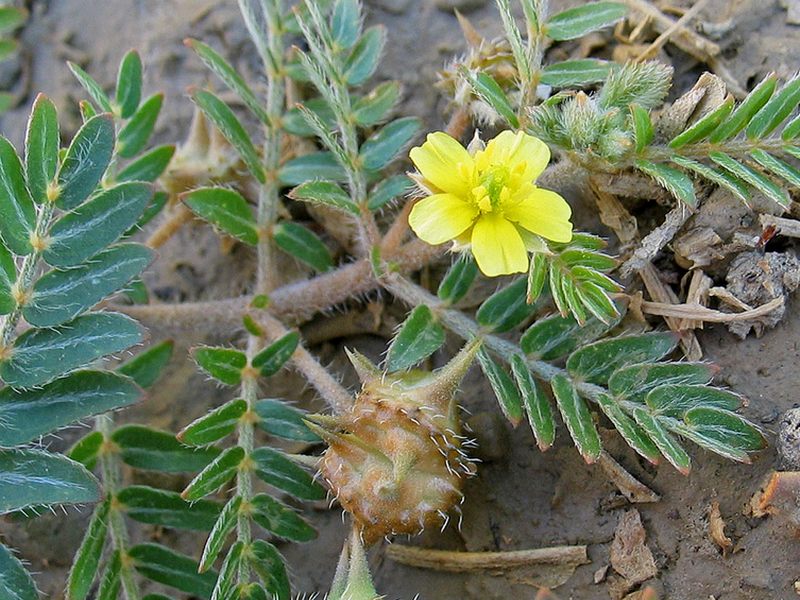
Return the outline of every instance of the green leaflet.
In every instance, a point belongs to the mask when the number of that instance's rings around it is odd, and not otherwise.
[[[227,385],[237,385],[241,382],[242,372],[247,365],[247,357],[243,352],[230,348],[203,347],[192,350],[192,357],[202,369],[218,381]]]
[[[195,595],[206,600],[210,599],[218,573],[211,571],[198,574],[198,565],[194,560],[158,544],[147,543],[137,545],[130,549],[129,554],[135,568],[142,575],[150,579],[189,594]]]
[[[369,194],[368,206],[369,210],[374,211],[378,210],[399,197],[408,194],[412,189],[412,183],[408,176],[404,175],[396,175],[382,180],[372,188]]]
[[[290,600],[290,585],[283,557],[274,546],[262,540],[257,540],[252,543],[248,558],[250,565],[276,600]]]
[[[17,279],[16,266],[13,255],[8,251],[0,239],[0,315],[4,315],[13,311],[17,304],[12,292],[13,286]]]
[[[599,406],[613,424],[615,428],[627,443],[638,453],[653,464],[658,464],[660,456],[658,448],[641,427],[623,411],[621,407],[609,396],[601,393],[597,400]]]
[[[93,117],[86,121],[76,134],[67,150],[57,174],[59,193],[56,205],[65,210],[70,210],[76,207],[89,197],[96,189],[110,162],[114,148],[115,138],[114,122],[110,115],[103,114]]]
[[[172,356],[175,343],[170,340],[166,340],[147,349],[125,362],[117,368],[118,372],[131,378],[135,383],[143,388],[151,387],[159,378]]]
[[[269,377],[277,373],[290,359],[299,345],[300,337],[299,332],[290,332],[285,335],[274,342],[258,353],[252,360],[252,366],[259,370],[260,374],[265,377]]]
[[[625,17],[627,10],[625,4],[618,2],[590,2],[561,12],[551,17],[544,26],[546,35],[555,40],[564,40],[575,39],[597,30],[610,26]]]
[[[52,266],[61,267],[70,267],[84,262],[115,241],[136,224],[153,195],[151,187],[143,183],[123,183],[103,191],[84,204],[64,215],[52,225],[49,234],[50,242],[43,254],[44,259]]]
[[[376,171],[384,168],[410,143],[420,129],[420,120],[414,117],[404,117],[391,122],[373,134],[361,145],[359,157],[364,168],[370,171]]]
[[[316,531],[301,517],[293,510],[266,494],[260,494],[251,499],[252,509],[251,517],[254,521],[265,529],[282,538],[299,542],[307,542],[317,537]]]
[[[691,467],[691,461],[689,456],[676,440],[658,420],[643,409],[638,408],[634,408],[632,413],[635,420],[659,449],[663,455],[678,471],[685,475],[689,474]]]
[[[24,449],[20,450],[0,450],[0,515],[34,506],[96,502],[99,498],[100,492],[96,478],[81,465],[65,457],[40,450]]]
[[[127,464],[138,469],[157,471],[170,473],[195,472],[202,469],[220,455],[220,451],[214,447],[198,449],[186,446],[180,443],[172,434],[139,425],[127,425],[119,428],[111,435],[111,439],[120,449],[120,458]]]
[[[551,447],[555,439],[555,423],[550,402],[538,381],[533,377],[524,360],[520,355],[516,354],[511,357],[512,372],[518,387],[520,391],[529,422],[540,450],[544,451]]]
[[[242,503],[242,497],[237,495],[229,500],[218,514],[214,522],[204,548],[199,567],[200,572],[206,571],[212,566],[223,547],[229,534],[233,531],[236,526]],[[224,566],[221,573],[220,581],[226,574],[226,570]],[[234,552],[231,549],[229,556]],[[219,587],[219,580],[217,584]]]
[[[471,255],[467,254],[463,254],[454,262],[443,278],[437,291],[438,297],[443,301],[451,305],[456,303],[464,297],[469,290],[477,275],[478,271],[478,267]]]
[[[116,313],[92,313],[77,318],[62,326],[45,329],[30,329],[19,336],[16,340],[10,357],[0,363],[0,378],[11,387],[25,388],[41,385],[65,373],[88,364],[101,357],[121,351],[141,342],[143,335],[142,328],[133,319]]]
[[[590,318],[581,326],[572,316],[563,317],[557,313],[537,320],[522,336],[520,340],[520,346],[523,351],[534,358],[544,360],[554,360],[570,353],[583,344],[594,341],[612,328],[616,323],[607,324],[594,317]]]
[[[347,59],[344,68],[344,75],[349,85],[355,86],[365,82],[376,71],[386,40],[386,28],[380,24],[367,29],[357,42]]]
[[[0,598],[6,598],[12,600],[39,600],[39,595],[33,580],[20,561],[11,552],[6,546],[0,544]]]
[[[445,340],[445,332],[427,305],[419,305],[413,309],[393,340],[388,350],[386,364],[389,371],[397,371],[409,368],[432,354],[441,347]]]
[[[289,221],[284,221],[274,226],[272,234],[275,244],[285,252],[319,272],[325,272],[333,268],[333,260],[327,247],[317,235],[302,225]]]
[[[138,107],[141,100],[142,84],[142,64],[140,56],[134,49],[125,54],[120,64],[118,73],[115,98],[115,102],[119,115],[124,119],[131,117],[135,112]]]
[[[356,216],[360,214],[360,210],[357,204],[351,200],[350,195],[346,192],[337,184],[331,181],[320,180],[303,183],[292,190],[288,196],[293,199],[326,206],[340,210]]]
[[[583,86],[604,81],[615,64],[608,61],[593,59],[579,59],[559,62],[545,66],[541,74],[540,83],[558,88]]]
[[[482,349],[476,354],[484,374],[488,379],[506,419],[515,427],[521,422],[523,415],[522,400],[514,383],[506,371]]]
[[[490,296],[481,306],[477,312],[476,319],[479,324],[490,329],[494,332],[501,333],[512,329],[533,315],[537,306],[527,303],[527,278],[517,278],[514,282]]]
[[[152,133],[163,102],[163,94],[159,93],[152,96],[143,102],[122,129],[120,130],[117,149],[118,154],[124,158],[131,158],[139,153],[146,145]]]
[[[26,255],[32,251],[30,237],[34,230],[36,221],[36,210],[32,199],[26,185],[22,164],[14,148],[7,139],[0,137],[0,236],[8,249],[18,255]]]
[[[138,485],[133,485],[120,490],[116,496],[116,500],[129,517],[139,522],[171,528],[202,531],[210,531],[214,525],[221,509],[218,503],[207,500],[197,500],[193,502],[188,502],[175,492]]]
[[[717,369],[710,364],[702,363],[676,362],[648,363],[630,365],[617,370],[609,379],[609,390],[613,396],[626,400],[642,402],[649,391],[659,386],[682,384],[700,386],[710,383]]]
[[[571,355],[567,361],[567,369],[573,377],[587,382],[605,385],[615,370],[628,365],[659,360],[674,350],[677,344],[677,336],[670,332],[654,332],[637,335],[622,336],[596,342],[582,347]]]
[[[40,93],[34,102],[26,130],[25,155],[26,171],[28,186],[34,201],[41,203],[47,202],[47,186],[54,179],[58,166],[58,156],[60,141],[59,125],[56,108],[50,99]]]
[[[598,459],[602,450],[601,442],[588,408],[577,392],[573,385],[566,376],[559,374],[552,379],[551,386],[560,412],[570,434],[578,450],[586,462],[590,464]]]
[[[263,447],[257,449],[250,455],[255,463],[255,472],[263,481],[290,494],[298,499],[309,500],[319,500],[325,497],[325,490],[304,470],[281,453],[270,448]]]
[[[98,371],[78,371],[39,388],[17,391],[9,387],[0,390],[0,447],[10,447],[27,443],[76,421],[135,403],[140,398],[140,390],[131,380],[113,373]]]
[[[34,286],[30,302],[24,306],[22,313],[26,320],[31,324],[38,327],[50,327],[63,324],[86,311],[105,298],[123,287],[142,272],[152,260],[153,252],[143,245],[130,243],[113,246],[101,252],[82,265],[66,270],[54,270],[41,277]]]
[[[184,499],[191,501],[198,500],[214,492],[231,479],[235,474],[237,469],[245,457],[244,449],[239,446],[233,446],[222,452],[195,477],[181,494]]]
[[[317,442],[320,438],[308,428],[304,421],[305,413],[278,399],[263,399],[256,402],[254,409],[259,418],[258,425],[261,429],[274,436],[290,440],[312,442]]]
[[[310,181],[321,180],[328,180],[338,182],[347,181],[347,174],[331,152],[321,151],[307,154],[290,160],[283,164],[279,170],[279,179],[285,186],[296,186]]]
[[[367,94],[357,99],[353,105],[353,114],[357,124],[363,127],[367,127],[375,125],[383,121],[387,115],[395,105],[399,98],[400,94],[400,86],[398,82],[394,81],[388,81],[380,84]]]
[[[67,583],[67,600],[85,600],[98,574],[98,570],[108,530],[108,515],[111,502],[107,499],[96,507],[85,533],[83,540],[73,560]]]
[[[661,415],[681,419],[691,409],[697,407],[711,407],[733,411],[741,407],[744,402],[742,397],[732,392],[717,388],[700,385],[672,384],[674,385],[660,385],[647,393],[645,402],[651,413],[655,415]]]
[[[185,204],[197,215],[229,235],[247,244],[254,246],[258,243],[259,237],[255,217],[247,201],[236,191],[223,188],[200,188],[187,193],[182,197]]]
[[[174,154],[176,149],[174,145],[163,145],[155,148],[140,156],[135,160],[130,163],[118,173],[116,178],[118,182],[137,181],[153,182],[164,173]]]
[[[240,419],[247,412],[247,403],[241,399],[234,399],[204,415],[185,427],[182,431],[177,434],[177,439],[185,444],[193,446],[201,446],[213,443],[233,433]]]

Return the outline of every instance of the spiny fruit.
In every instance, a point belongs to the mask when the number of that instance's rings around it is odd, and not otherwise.
[[[468,345],[445,366],[434,372],[419,371],[384,373],[363,356],[355,352],[348,354],[363,384],[350,411],[338,416],[313,415],[310,425],[329,445],[321,460],[320,472],[344,509],[351,514],[365,542],[370,544],[390,534],[418,534],[426,527],[448,522],[448,512],[464,499],[460,489],[463,478],[474,473],[475,467],[461,448],[465,439],[460,433],[460,424],[455,394],[479,347],[479,341],[474,341]]]

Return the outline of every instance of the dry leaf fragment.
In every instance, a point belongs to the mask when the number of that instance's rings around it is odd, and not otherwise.
[[[656,576],[658,572],[653,555],[645,542],[646,533],[642,523],[640,513],[635,509],[631,509],[622,516],[615,532],[615,536],[611,546],[610,555],[611,566],[617,573],[621,575],[633,586]]]
[[[725,524],[720,512],[719,504],[716,500],[711,503],[709,510],[709,531],[712,541],[722,550],[723,555],[727,555],[730,550],[733,546],[733,541],[724,533]]]

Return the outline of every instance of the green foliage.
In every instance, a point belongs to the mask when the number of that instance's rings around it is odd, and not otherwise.
[[[389,371],[399,371],[410,367],[428,357],[441,347],[445,340],[445,332],[429,308],[425,304],[415,308],[401,326],[397,334],[389,347],[386,362],[386,366]]]

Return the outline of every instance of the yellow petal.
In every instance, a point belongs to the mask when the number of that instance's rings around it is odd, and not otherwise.
[[[481,216],[474,225],[472,236],[472,250],[481,271],[488,276],[496,276],[527,271],[528,265],[528,255],[523,241],[516,227],[509,221],[497,213],[489,213]]]
[[[409,155],[413,163],[426,180],[442,191],[465,197],[469,193],[474,165],[472,158],[464,147],[456,140],[444,132],[436,132],[428,135],[425,143],[419,147],[412,148]]]
[[[436,194],[419,202],[413,207],[409,217],[409,224],[413,231],[424,241],[434,246],[455,238],[471,226],[478,213],[477,209],[471,204],[464,201],[452,194]]]
[[[561,196],[554,192],[546,189],[536,188],[531,195],[513,205],[504,207],[503,213],[505,217],[527,230],[553,241],[564,243],[569,242],[572,238],[571,209],[569,205]]]
[[[478,159],[479,167],[484,168],[490,164],[503,164],[513,173],[518,169],[522,181],[527,182],[533,181],[544,171],[550,160],[550,152],[548,146],[539,139],[522,132],[514,132],[507,130],[502,132],[488,143],[482,157]]]

